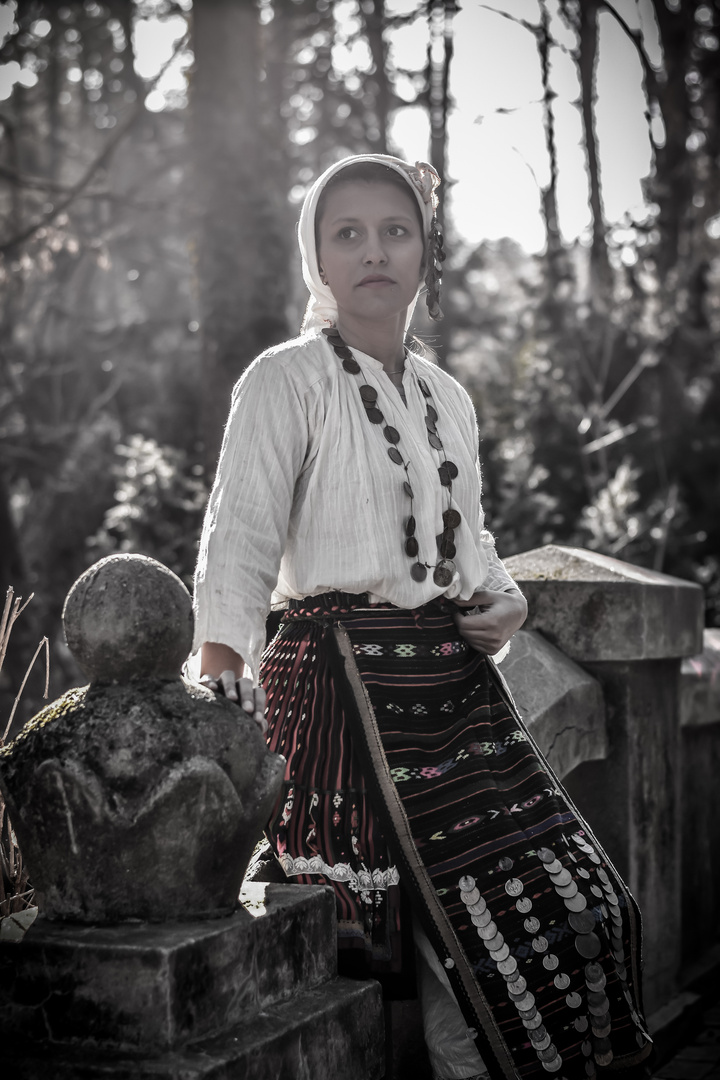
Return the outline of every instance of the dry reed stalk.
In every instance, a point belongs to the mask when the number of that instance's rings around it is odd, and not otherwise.
[[[17,913],[33,905],[34,894],[7,811],[2,794],[0,792],[0,918]],[[0,672],[5,658],[9,639],[14,623],[33,598],[32,593],[23,604],[21,597],[15,597],[11,585],[7,590],[5,603],[0,625]],[[19,701],[35,662],[44,646],[45,652],[45,678],[44,699],[48,698],[49,684],[49,641],[45,636],[39,644],[28,667],[12,707],[8,721],[0,740],[0,748],[4,744],[11,727]]]

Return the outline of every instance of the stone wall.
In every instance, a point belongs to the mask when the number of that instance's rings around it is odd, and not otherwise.
[[[681,664],[702,652],[703,597],[699,586],[586,551],[552,545],[507,559],[508,567],[528,598],[530,613],[525,630],[518,635],[503,670],[528,724],[579,808],[611,856],[639,903],[644,915],[645,1005],[651,1015],[678,995],[685,969],[719,934],[716,915],[720,902],[720,873],[710,852],[720,850],[720,813],[710,806],[720,763],[720,727],[702,703],[717,700],[706,686],[692,685],[695,705],[688,708],[681,728]]]
[[[705,630],[702,654],[683,660],[681,673],[682,817],[681,897],[683,914],[683,958],[687,964],[702,963],[710,944],[720,938],[718,919],[720,904],[720,803],[716,794],[720,777],[720,629]]]

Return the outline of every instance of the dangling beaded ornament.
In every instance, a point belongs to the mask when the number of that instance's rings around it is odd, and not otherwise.
[[[369,421],[375,425],[383,425],[383,435],[390,445],[387,452],[391,460],[405,470],[404,490],[410,501],[410,513],[404,524],[405,539],[403,544],[406,555],[414,560],[410,573],[415,581],[421,582],[426,579],[428,569],[433,569],[433,580],[439,587],[446,588],[451,584],[455,570],[455,531],[461,524],[461,514],[451,506],[443,512],[443,530],[437,537],[440,559],[434,567],[430,564],[420,561],[414,512],[414,493],[409,476],[409,463],[404,457],[399,447],[400,437],[398,430],[386,423],[384,416],[377,404],[377,391],[367,383],[359,385],[359,393]],[[426,413],[425,422],[430,446],[444,457],[437,471],[442,485],[451,496],[452,482],[458,475],[457,465],[446,458],[443,444],[436,427],[438,415],[433,405],[431,392],[425,380],[416,376],[418,385],[426,403]],[[361,367],[335,327],[322,328],[346,372],[352,375],[361,375]]]

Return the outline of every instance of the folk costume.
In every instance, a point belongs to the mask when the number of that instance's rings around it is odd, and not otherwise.
[[[262,354],[243,375],[236,389],[203,531],[196,580],[196,643],[223,642],[239,653],[266,688],[269,747],[287,757],[285,786],[266,831],[289,882],[332,884],[336,892],[340,954],[363,958],[365,972],[391,982],[407,965],[413,920],[431,1061],[438,1077],[460,1078],[489,1072],[493,1080],[540,1077],[549,1073],[572,1080],[637,1066],[651,1050],[640,1002],[640,921],[635,902],[522,723],[494,661],[471,648],[456,628],[454,598],[467,600],[477,591],[515,589],[483,521],[476,421],[470,398],[453,378],[409,348],[400,392],[375,358],[346,346],[337,331],[335,298],[319,274],[315,245],[315,211],[325,183],[349,164],[375,161],[402,176],[416,197],[434,259],[438,249],[434,214],[438,176],[431,167],[381,155],[364,155],[337,163],[318,179],[305,200],[299,230],[304,276],[311,294],[301,337]],[[263,653],[266,617],[271,604],[285,608],[279,631]]]

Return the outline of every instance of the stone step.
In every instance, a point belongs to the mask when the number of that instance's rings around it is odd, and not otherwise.
[[[334,893],[330,887],[251,883],[243,893],[244,906],[230,917],[179,924],[128,924],[106,927],[89,927],[37,920],[20,944],[0,945],[0,1040],[21,1042],[92,1043],[142,1053],[175,1048],[224,1031],[256,1013],[333,979],[337,973]]]
[[[154,1058],[124,1055],[90,1047],[28,1047],[25,1052],[3,1046],[3,1073],[27,1080],[137,1080],[144,1077],[159,1080],[380,1080],[384,1070],[383,1009],[379,984],[339,978],[301,993],[292,999],[266,1008],[222,1035]]]

